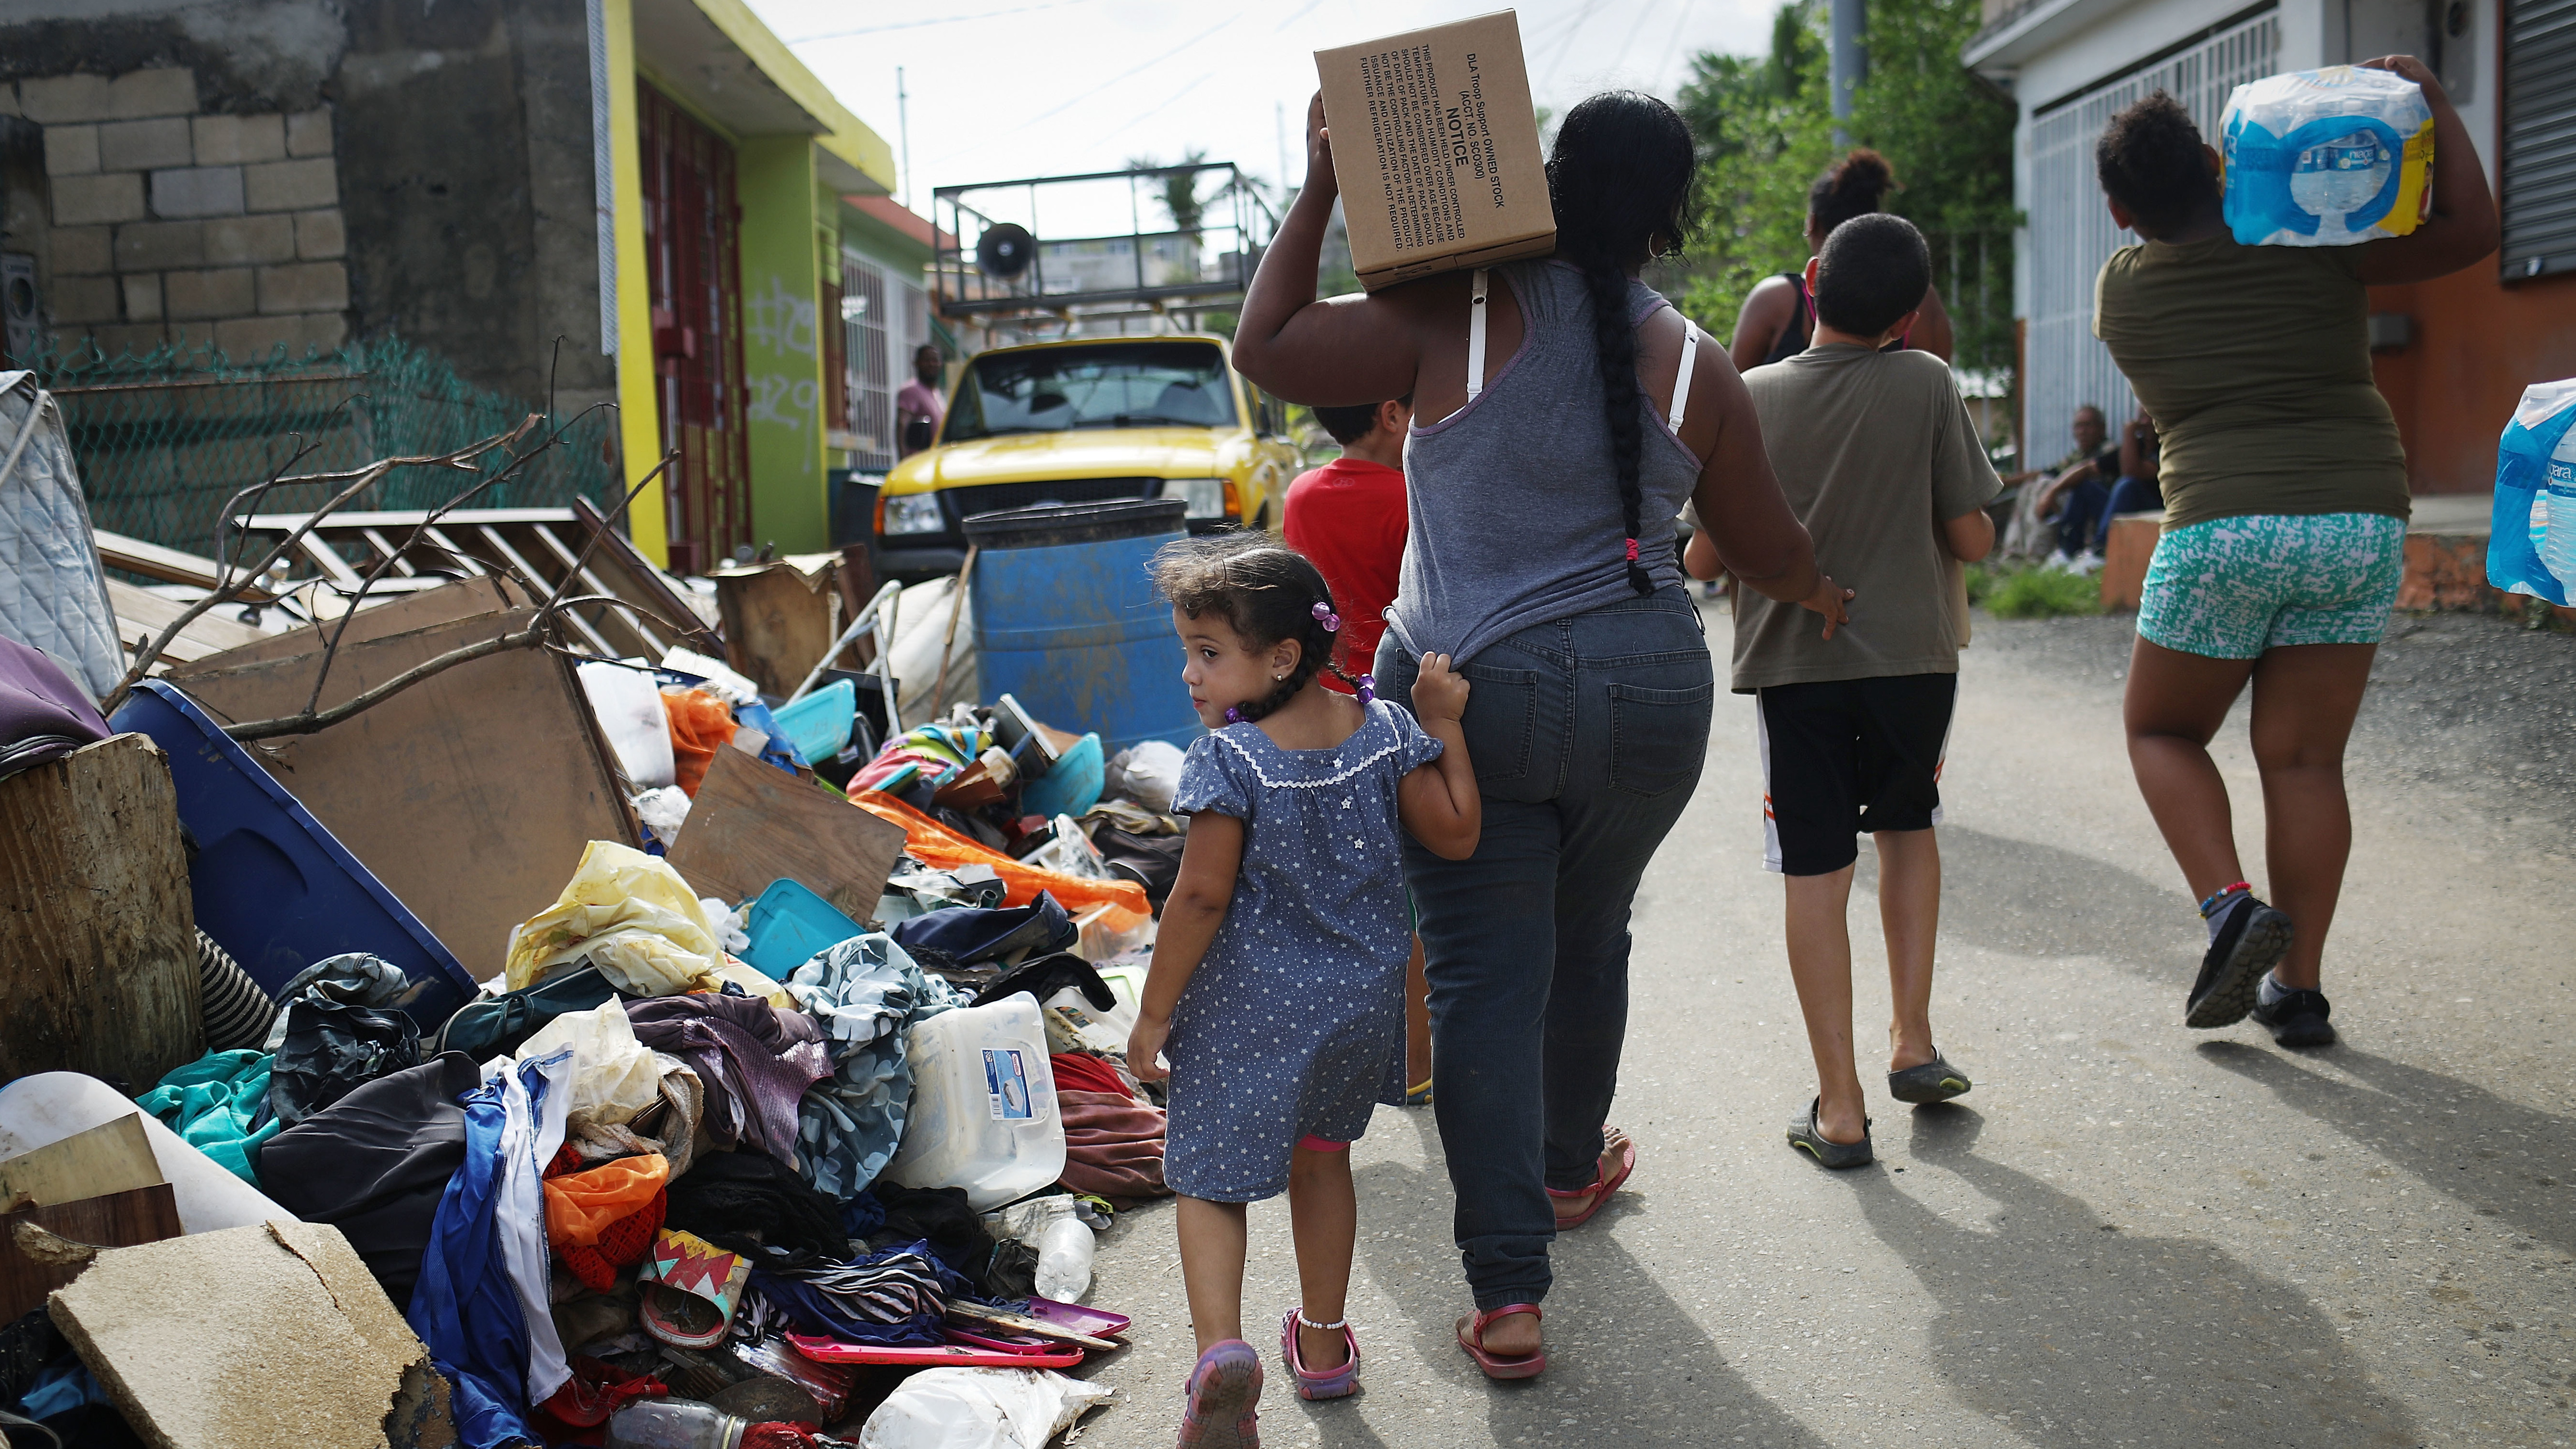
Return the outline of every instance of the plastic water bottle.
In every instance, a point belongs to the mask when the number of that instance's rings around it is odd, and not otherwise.
[[[1091,1228],[1071,1215],[1060,1216],[1042,1231],[1035,1244],[1039,1254],[1034,1286],[1038,1295],[1062,1302],[1078,1302],[1091,1285],[1096,1236]]]
[[[670,1399],[647,1399],[633,1402],[618,1410],[608,1422],[605,1449],[739,1449],[749,1425],[747,1421],[698,1402]]]
[[[2397,159],[2372,131],[2358,130],[2350,134],[2303,150],[2289,182],[2292,199],[2302,209],[2319,218],[2322,235],[2346,231],[2343,218],[2376,198]]]
[[[2556,443],[2546,468],[2546,482],[2534,497],[2530,523],[2534,546],[2541,563],[2563,586],[2576,589],[2576,428],[2572,428]]]

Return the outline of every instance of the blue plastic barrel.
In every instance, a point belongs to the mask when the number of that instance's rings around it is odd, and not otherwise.
[[[1179,676],[1183,661],[1168,603],[1156,593],[1147,566],[1157,548],[1186,536],[1185,505],[1177,499],[1046,505],[968,518],[964,534],[980,548],[970,587],[982,693],[988,700],[1010,692],[1034,718],[1059,730],[1097,733],[1109,754],[1155,739],[1186,747],[1202,731]]]
[[[429,1034],[477,991],[477,984],[442,942],[240,745],[181,692],[160,680],[145,680],[113,717],[115,729],[149,735],[168,755],[180,817],[199,846],[190,870],[196,925],[232,956],[272,996],[297,972],[321,959],[348,952],[370,953],[402,969],[412,985],[398,1004]]]

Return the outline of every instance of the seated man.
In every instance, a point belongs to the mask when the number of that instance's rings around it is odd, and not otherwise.
[[[2107,446],[2107,423],[2100,409],[2089,404],[2077,408],[2072,428],[2076,447],[2056,468],[2054,477],[2038,494],[2031,510],[2034,517],[2045,520],[2055,515],[2057,548],[2048,561],[2051,566],[2087,569],[2100,563],[2099,549],[2107,520],[2112,487],[2120,476],[2120,449]]]

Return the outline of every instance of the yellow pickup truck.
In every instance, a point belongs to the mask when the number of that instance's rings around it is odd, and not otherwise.
[[[1274,528],[1300,458],[1285,434],[1285,407],[1238,375],[1219,336],[1082,338],[988,350],[967,362],[934,445],[901,461],[888,475],[875,506],[875,555],[880,576],[913,579],[957,571],[965,554],[964,519],[980,514],[1040,504],[1147,498],[1180,499],[1193,533],[1245,526]]]

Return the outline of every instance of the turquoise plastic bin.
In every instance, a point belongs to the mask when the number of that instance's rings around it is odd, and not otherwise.
[[[1029,782],[1024,788],[1020,804],[1020,813],[1053,819],[1057,815],[1081,815],[1097,803],[1105,788],[1105,763],[1104,742],[1098,733],[1087,734],[1062,756],[1046,774]]]
[[[1158,739],[1184,747],[1202,731],[1179,676],[1183,661],[1168,602],[1159,596],[1147,572],[1154,551],[1187,535],[1180,500],[1127,500],[1082,504],[1048,505],[982,515],[965,520],[964,531],[980,550],[972,581],[972,612],[981,691],[988,700],[1008,691],[1038,720],[1065,731],[1097,731],[1106,754]]]
[[[783,981],[816,953],[865,933],[864,929],[820,896],[792,879],[776,879],[751,906],[747,928],[749,944],[741,959],[775,981]]]
[[[831,760],[849,743],[856,714],[856,690],[852,681],[839,680],[773,712],[774,719],[800,757],[810,765]]]

